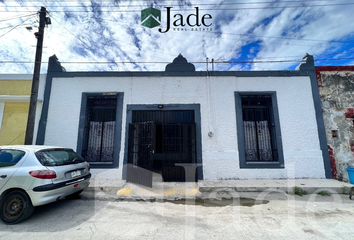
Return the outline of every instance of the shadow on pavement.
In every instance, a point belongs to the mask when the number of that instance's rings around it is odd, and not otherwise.
[[[0,231],[3,233],[8,231],[11,232],[52,232],[61,231],[77,227],[84,222],[90,220],[97,212],[100,208],[105,208],[108,203],[99,201],[83,200],[79,198],[72,198],[70,199],[60,200],[56,202],[41,206],[36,207],[34,212],[31,217],[24,221],[15,225],[7,225],[0,221]]]

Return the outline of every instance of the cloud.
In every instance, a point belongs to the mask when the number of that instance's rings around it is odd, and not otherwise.
[[[306,51],[319,59],[333,59],[330,64],[352,64],[353,60],[344,58],[354,58],[353,51],[347,51],[354,48],[354,24],[345,24],[352,16],[354,5],[336,5],[344,2],[298,2],[278,1],[274,3],[261,3],[249,2],[242,4],[232,1],[213,0],[202,3],[195,1],[105,1],[82,1],[42,2],[46,7],[53,22],[45,30],[42,72],[46,72],[48,58],[55,53],[67,71],[163,71],[166,64],[181,54],[191,62],[195,62],[196,70],[206,70],[206,58],[215,59],[214,70],[253,70],[294,69]],[[37,15],[39,3],[32,1],[0,1],[0,9],[2,17],[0,17],[0,36],[6,34],[0,38],[0,61],[11,61],[17,63],[0,63],[1,73],[32,73],[36,41],[33,34],[38,28]],[[212,16],[210,28],[202,26],[193,29],[186,25],[171,28],[167,33],[159,33],[158,28],[167,29],[166,9],[169,5],[171,8],[171,24],[177,19],[173,16],[178,13],[186,20],[189,14],[196,14],[195,6],[199,8],[199,19],[206,13]],[[162,25],[151,29],[140,25],[140,10],[151,6],[161,10],[162,18]],[[15,27],[28,17],[18,17],[35,13],[26,23],[5,34],[10,29],[6,27]],[[32,33],[24,29],[27,23],[31,25],[37,24]],[[229,61],[236,62],[247,61],[244,64],[220,63]],[[315,64],[326,64],[329,60],[321,60]],[[18,63],[31,60],[30,64]],[[332,5],[318,7],[312,5]],[[343,52],[338,54],[327,55],[336,52]],[[293,9],[289,6],[299,6]]]

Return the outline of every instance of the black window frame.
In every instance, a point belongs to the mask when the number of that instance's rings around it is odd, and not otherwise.
[[[77,147],[76,152],[81,155],[82,155],[84,141],[85,139],[85,131],[84,127],[87,120],[87,103],[89,98],[98,97],[108,96],[113,98],[117,98],[116,109],[116,118],[114,143],[114,147],[113,162],[89,162],[92,169],[97,168],[119,168],[119,156],[121,148],[121,138],[122,126],[123,106],[124,92],[83,92],[82,95],[81,107],[80,116],[78,136]]]
[[[284,164],[284,160],[282,142],[278,109],[276,93],[275,91],[271,91],[263,92],[235,92],[235,98],[236,120],[237,133],[239,156],[239,164],[241,169],[244,168],[285,168]],[[272,119],[275,126],[275,138],[272,138],[272,141],[276,141],[275,143],[277,146],[277,161],[268,161],[270,162],[262,161],[246,161],[245,145],[245,141],[243,123],[243,115],[242,96],[271,96],[271,109]]]

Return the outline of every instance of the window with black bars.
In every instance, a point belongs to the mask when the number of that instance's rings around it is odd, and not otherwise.
[[[84,130],[85,132],[84,139],[83,154],[82,154],[86,161],[93,163],[112,163],[113,161],[115,132],[116,122],[116,118],[117,98],[112,96],[96,96],[87,98],[86,113],[86,122]]]
[[[246,162],[277,162],[278,160],[277,147],[275,139],[275,128],[272,105],[272,99],[270,95],[241,95],[242,107],[242,112],[243,124],[245,147],[245,154]]]

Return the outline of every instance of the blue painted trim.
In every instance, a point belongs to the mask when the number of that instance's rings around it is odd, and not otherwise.
[[[39,122],[37,135],[36,142],[37,145],[43,145],[45,140],[45,134],[47,121],[48,115],[49,103],[53,77],[51,72],[48,71],[48,73],[46,79],[45,87],[44,92],[44,96],[42,109],[41,116]]]
[[[235,92],[235,103],[237,132],[240,168],[284,168],[284,159],[281,133],[279,117],[278,107],[277,103],[276,92],[272,91],[268,91],[264,92]],[[245,150],[244,131],[243,127],[242,104],[241,95],[267,95],[272,97],[272,109],[275,127],[276,137],[276,141],[278,153],[278,162],[268,162],[260,163],[256,162],[246,163]]]
[[[326,133],[323,116],[321,103],[318,86],[316,77],[315,68],[313,70],[308,73],[310,77],[313,97],[315,111],[317,124],[318,133],[319,137],[320,147],[322,151],[323,160],[325,173],[325,177],[328,179],[332,179],[332,172],[330,163],[330,159],[329,155],[328,148]]]
[[[121,141],[122,123],[123,105],[124,93],[120,92],[110,92],[110,94],[116,94],[117,101],[116,114],[115,139],[114,140],[114,160],[112,164],[91,164],[91,168],[119,168],[119,155],[121,147]],[[82,154],[82,148],[84,136],[84,128],[86,119],[86,115],[87,98],[94,96],[102,96],[106,94],[102,92],[83,92],[82,95],[80,115],[78,134],[77,145],[77,150],[76,148],[77,153]]]
[[[310,77],[313,98],[316,117],[318,133],[320,145],[322,152],[324,166],[325,174],[326,179],[332,179],[332,176],[330,162],[326,133],[323,116],[322,111],[321,102],[316,75],[316,70],[314,64],[314,59],[312,55],[307,54],[303,57],[302,61],[296,69],[299,70],[304,74]]]
[[[123,178],[125,181],[127,174],[127,170],[128,152],[129,124],[132,123],[132,111],[137,110],[143,110],[147,111],[152,110],[193,110],[194,112],[196,127],[196,143],[197,163],[202,165],[202,148],[201,125],[201,119],[200,104],[163,104],[163,109],[159,109],[157,104],[153,104],[149,105],[127,105],[126,129],[125,136],[125,152],[123,168]],[[203,180],[203,166],[197,167],[197,174],[198,180]]]

